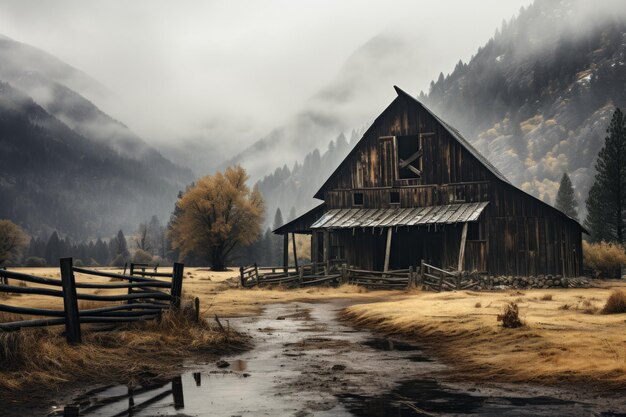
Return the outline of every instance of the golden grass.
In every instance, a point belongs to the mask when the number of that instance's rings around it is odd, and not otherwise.
[[[599,272],[603,277],[611,277],[621,272],[621,265],[626,264],[626,252],[624,247],[618,244],[601,242],[591,244],[587,242],[583,241],[583,261],[585,266]]]
[[[513,297],[520,296],[516,291],[493,293],[456,292],[450,293],[417,293],[397,300],[351,306],[343,311],[343,317],[355,324],[388,333],[400,334],[414,339],[443,361],[453,366],[453,373],[459,377],[473,379],[493,379],[516,382],[559,383],[581,383],[602,388],[626,388],[626,315],[610,315],[584,314],[595,305],[592,301],[607,300],[612,288],[584,289],[551,290],[558,300],[539,300],[547,290],[528,290],[519,306],[520,315],[527,326],[515,329],[504,329],[497,323],[497,316]],[[479,298],[484,307],[478,310],[474,308]]]
[[[52,389],[64,382],[73,381],[107,383],[124,383],[164,376],[175,371],[181,360],[193,354],[217,354],[243,349],[247,344],[247,340],[237,333],[228,330],[223,331],[205,321],[196,323],[188,309],[180,313],[166,312],[160,320],[130,324],[113,331],[105,332],[83,331],[83,344],[72,346],[67,344],[59,328],[26,329],[15,332],[0,333],[0,391],[8,395],[18,391],[43,388]]]

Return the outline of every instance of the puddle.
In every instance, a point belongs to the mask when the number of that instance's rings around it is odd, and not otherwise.
[[[438,380],[439,371],[446,369],[444,365],[425,356],[418,346],[400,340],[377,337],[370,332],[350,328],[336,319],[336,312],[349,304],[346,300],[319,304],[295,303],[268,306],[260,317],[231,319],[230,324],[250,334],[255,342],[254,350],[222,358],[227,364],[185,364],[179,377],[149,386],[127,386],[93,387],[40,413],[0,409],[0,415],[7,417],[30,415],[62,416],[64,406],[77,406],[81,416],[100,417],[197,416],[398,416],[465,415],[492,416],[625,416],[626,405],[622,399],[583,399],[582,393],[527,385],[454,384]]]

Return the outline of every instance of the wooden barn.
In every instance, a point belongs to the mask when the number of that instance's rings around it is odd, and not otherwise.
[[[323,203],[273,232],[284,235],[285,265],[289,243],[289,234],[311,234],[311,260],[317,269],[341,262],[364,269],[384,271],[420,265],[421,260],[447,269],[483,272],[492,275],[530,276],[548,274],[572,277],[582,274],[582,234],[584,230],[578,222],[558,210],[514,186],[455,129],[442,120],[420,102],[396,86],[397,96],[368,129],[358,143],[315,194]]]

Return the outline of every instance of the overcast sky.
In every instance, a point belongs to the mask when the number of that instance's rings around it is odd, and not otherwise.
[[[232,143],[251,142],[268,130],[279,125],[333,78],[353,51],[379,33],[400,32],[415,39],[415,49],[421,41],[437,45],[439,53],[423,57],[423,63],[430,71],[421,71],[407,88],[412,94],[428,88],[428,83],[442,71],[448,73],[459,59],[467,60],[491,36],[504,18],[509,19],[529,0],[336,1],[331,0],[295,1],[236,1],[74,0],[38,1],[30,0],[8,1],[0,0],[0,33],[43,49],[87,73],[105,85],[120,98],[120,105],[108,110],[149,140],[177,139],[201,135],[212,124],[238,125],[239,133]]]

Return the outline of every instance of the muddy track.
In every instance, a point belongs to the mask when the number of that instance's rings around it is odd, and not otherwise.
[[[587,398],[583,392],[526,385],[501,384],[491,385],[444,381],[442,375],[449,372],[444,365],[425,356],[417,346],[403,341],[377,337],[367,330],[356,330],[337,320],[337,312],[349,305],[348,300],[320,303],[292,303],[267,306],[262,316],[228,320],[228,324],[249,333],[255,342],[254,349],[225,359],[222,363],[186,364],[178,378],[148,387],[133,387],[132,399],[128,397],[129,388],[125,386],[102,387],[85,391],[74,396],[72,402],[80,405],[82,416],[146,416],[165,415],[188,416],[389,416],[473,415],[490,416],[626,416],[626,401],[619,398]],[[63,403],[47,415],[62,415]]]

